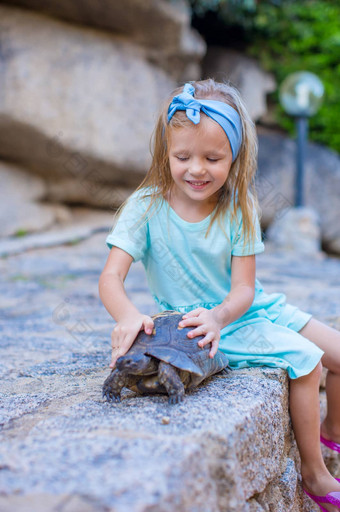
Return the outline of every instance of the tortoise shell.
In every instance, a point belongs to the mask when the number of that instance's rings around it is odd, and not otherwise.
[[[192,330],[193,326],[181,328],[178,325],[182,318],[183,314],[176,311],[165,311],[154,316],[153,315],[154,327],[152,335],[147,335],[143,330],[139,333],[132,347],[128,352],[128,356],[132,358],[140,353],[151,356],[157,359],[170,364],[180,370],[186,371],[204,379],[224,369],[228,364],[228,358],[223,352],[218,351],[214,358],[209,358],[210,344],[206,345],[202,348],[198,346],[198,342],[205,336],[197,336],[191,339],[187,337],[188,332]],[[196,383],[200,379],[195,379]]]
[[[197,345],[202,336],[198,336],[191,339],[186,336],[193,327],[180,328],[178,325],[183,315],[176,311],[165,311],[153,317],[154,323],[154,329],[152,335],[147,335],[143,330],[139,333],[129,351],[123,356],[117,359],[116,366],[105,381],[103,387],[103,397],[115,402],[119,402],[122,388],[127,387],[134,391],[142,393],[167,393],[171,404],[180,402],[183,398],[185,390],[191,390],[200,384],[206,378],[225,369],[228,365],[227,355],[218,350],[213,358],[209,358],[210,344],[202,348]]]

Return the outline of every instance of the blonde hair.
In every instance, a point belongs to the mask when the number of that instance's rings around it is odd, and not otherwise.
[[[217,220],[220,224],[223,216],[232,204],[231,214],[232,219],[236,218],[238,207],[242,213],[242,228],[245,242],[255,241],[254,208],[258,211],[258,204],[254,187],[254,179],[257,166],[257,137],[254,123],[251,119],[237,89],[228,83],[215,82],[212,78],[202,81],[190,82],[195,89],[194,96],[198,99],[211,99],[225,102],[236,110],[240,116],[242,124],[242,144],[237,157],[232,164],[226,181],[220,190],[218,202],[211,219],[206,235],[208,234],[214,221]],[[159,116],[153,136],[151,149],[152,157],[152,162],[148,172],[137,190],[145,190],[145,197],[150,198],[150,203],[145,216],[154,204],[163,201],[173,184],[168,157],[168,143],[171,129],[194,124],[186,117],[185,112],[176,112],[168,124],[167,118],[169,105],[174,97],[183,91],[183,86],[174,90],[168,99],[164,104]]]

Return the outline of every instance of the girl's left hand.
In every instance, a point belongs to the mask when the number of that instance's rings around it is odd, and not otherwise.
[[[198,345],[203,348],[206,344],[211,343],[211,349],[208,357],[213,358],[217,352],[220,339],[220,331],[223,327],[223,326],[218,318],[218,316],[214,310],[210,310],[200,307],[189,312],[184,315],[179,323],[179,327],[195,326],[196,328],[190,331],[187,335],[190,338],[202,335],[205,337],[199,341]]]

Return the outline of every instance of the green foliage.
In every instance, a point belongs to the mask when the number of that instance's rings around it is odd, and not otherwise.
[[[28,233],[26,229],[19,229],[15,232],[14,236],[17,237],[23,237],[27,235]]]
[[[250,0],[192,0],[193,9],[200,17],[204,13],[213,10],[226,27],[240,25],[244,30],[248,53],[259,59],[263,67],[274,74],[279,85],[289,73],[305,70],[316,74],[323,82],[325,89],[325,97],[323,105],[319,111],[310,121],[310,138],[329,146],[340,152],[340,3],[333,0],[302,0],[298,2],[291,0],[262,0],[257,2]],[[276,105],[277,120],[282,127],[293,133],[294,123],[283,111],[278,102],[278,93],[274,94],[273,99]]]
[[[247,26],[249,20],[251,24],[251,20],[248,15],[256,13],[256,0],[191,0],[191,5],[194,11],[197,15],[202,16],[208,11],[216,11],[220,16],[228,25],[233,24],[239,24]]]

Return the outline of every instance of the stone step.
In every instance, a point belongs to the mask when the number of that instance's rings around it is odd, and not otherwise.
[[[299,462],[288,413],[288,382],[284,370],[265,368],[245,369],[214,376],[196,390],[186,395],[183,403],[170,407],[165,396],[138,396],[126,389],[120,404],[107,403],[101,396],[101,387],[109,372],[110,336],[113,323],[98,298],[98,278],[106,258],[105,233],[99,233],[72,246],[42,248],[0,259],[1,334],[0,355],[0,510],[15,512],[112,512],[240,512],[317,512],[318,508],[302,493],[299,477]],[[259,274],[268,292],[278,287],[287,293],[291,301],[303,304],[325,316],[339,304],[338,282],[332,276],[339,267],[339,260],[300,260],[269,252],[259,257]],[[127,292],[139,309],[149,315],[156,311],[140,263],[132,266],[126,281]],[[323,446],[326,463],[333,474],[340,477],[339,457]],[[325,396],[321,392],[322,414],[325,415]],[[334,283],[332,300],[329,283]],[[284,287],[278,282],[283,275]]]
[[[86,378],[88,390],[84,389],[84,376],[69,372],[69,366],[65,360],[61,375],[53,377],[53,366],[40,365],[40,372],[28,371],[21,376],[19,389],[2,393],[2,402],[7,412],[15,415],[9,423],[7,418],[2,435],[8,438],[1,451],[2,477],[0,481],[0,493],[15,494],[18,490],[25,495],[33,492],[88,496],[102,507],[119,512],[156,510],[161,511],[254,511],[271,510],[287,512],[301,500],[301,494],[297,486],[296,453],[292,448],[292,440],[287,409],[287,379],[284,371],[260,368],[232,371],[227,375],[212,377],[207,384],[186,396],[182,404],[169,406],[166,397],[137,397],[133,392],[125,391],[119,405],[103,401],[100,394],[104,373],[103,369],[95,370]],[[76,380],[83,380],[81,390],[77,389]],[[63,384],[58,393],[53,389],[56,384]],[[40,385],[30,382],[39,375]],[[305,507],[296,510],[311,510]]]

